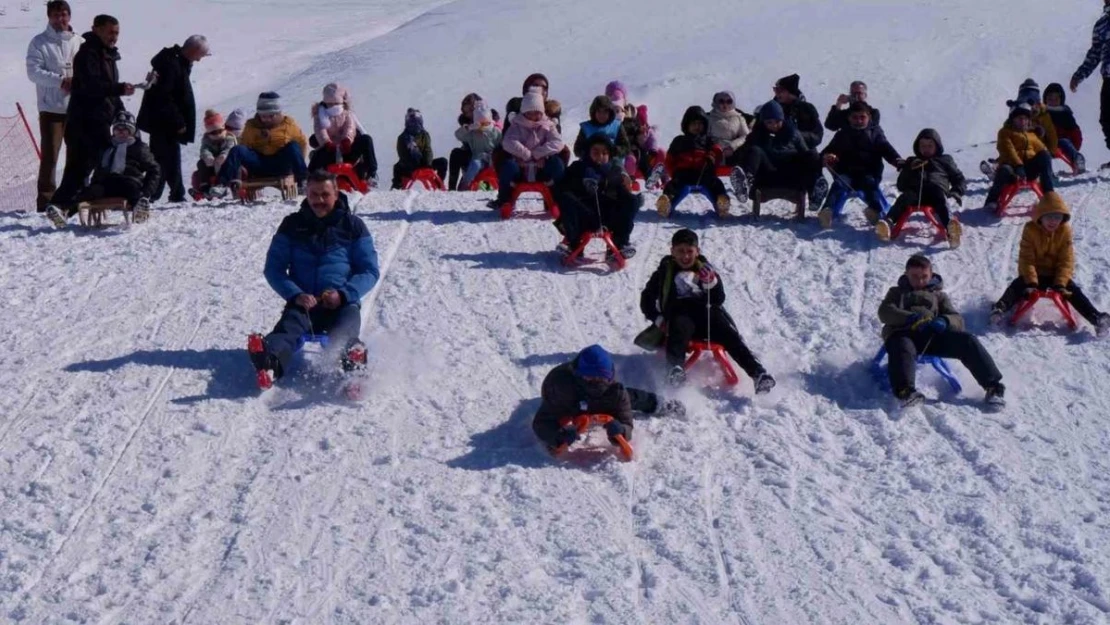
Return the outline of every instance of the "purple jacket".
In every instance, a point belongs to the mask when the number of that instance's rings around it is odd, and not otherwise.
[[[502,139],[502,146],[505,151],[512,156],[523,161],[536,161],[557,154],[563,150],[564,143],[553,122],[546,117],[538,122],[533,122],[521,115],[516,115]]]

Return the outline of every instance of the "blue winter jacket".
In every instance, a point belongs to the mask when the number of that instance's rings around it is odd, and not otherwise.
[[[345,303],[357,304],[376,284],[380,274],[377,255],[371,235],[363,221],[351,213],[346,196],[340,193],[334,211],[322,219],[316,217],[306,199],[297,213],[286,216],[272,240],[266,258],[264,274],[269,285],[283,298],[289,302],[302,293],[318,296],[329,288],[337,290]]]
[[[1078,82],[1085,79],[1101,64],[1101,73],[1104,78],[1110,78],[1110,6],[1106,6],[1103,14],[1096,22],[1093,29],[1091,46],[1082,64],[1073,75],[1072,79]]]

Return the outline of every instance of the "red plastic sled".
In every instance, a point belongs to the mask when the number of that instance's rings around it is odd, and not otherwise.
[[[603,227],[602,229],[596,232],[588,232],[582,235],[580,243],[563,261],[564,266],[573,266],[579,257],[581,257],[586,247],[592,239],[597,238],[601,239],[605,245],[614,255],[614,264],[617,270],[623,269],[626,264],[626,260],[613,242],[609,230]]]
[[[1068,326],[1073,331],[1077,329],[1078,325],[1073,312],[1069,304],[1058,291],[1050,290],[1037,290],[1018,306],[1010,318],[1010,324],[1014,325],[1031,310],[1040,299],[1045,298],[1051,300],[1060,312]]]
[[[534,182],[518,182],[513,186],[511,200],[501,206],[500,215],[501,219],[509,219],[514,212],[516,203],[521,195],[525,193],[536,193],[540,194],[543,200],[545,209],[551,215],[553,219],[558,219],[560,214],[558,206],[555,203],[549,186],[543,182],[536,181]]]
[[[687,350],[690,353],[683,367],[688,371],[698,361],[704,351],[710,351],[714,359],[718,364],[724,376],[727,386],[733,386],[739,383],[739,379],[735,371],[723,346],[717,343],[701,340],[694,340],[689,343]]]
[[[586,414],[573,417],[563,417],[559,422],[561,427],[573,424],[580,434],[584,434],[593,427],[602,427],[615,419],[611,415],[603,414]],[[632,447],[623,435],[618,434],[615,438],[617,442],[616,446],[620,457],[625,461],[631,461],[634,456]],[[569,446],[564,444],[555,449],[554,455],[558,456],[567,450]]]
[[[1021,180],[1005,186],[999,198],[998,207],[995,214],[999,217],[1004,217],[1012,202],[1020,193],[1026,190],[1032,190],[1036,195],[1039,201],[1044,195],[1039,181]]]
[[[370,187],[368,182],[359,178],[352,164],[348,163],[335,163],[327,166],[327,171],[335,175],[340,190],[346,192],[357,191],[363,194],[369,193]]]
[[[479,191],[482,183],[486,183],[490,189],[496,190],[500,187],[496,170],[491,165],[481,170],[474,180],[470,184],[469,191]]]
[[[1070,170],[1072,175],[1077,175],[1081,173],[1071,159],[1066,156],[1060,148],[1057,148],[1053,153],[1053,157],[1063,162]]]
[[[914,205],[907,208],[892,229],[890,235],[892,240],[896,239],[902,232],[910,216],[914,213],[922,213],[925,218],[935,227],[938,236],[943,238],[947,236],[947,231],[936,216],[933,207],[926,205]]]
[[[425,189],[431,191],[435,190],[444,191],[446,188],[442,180],[433,168],[417,168],[410,177],[403,178],[402,183],[402,188],[407,191],[417,182],[421,183]]]

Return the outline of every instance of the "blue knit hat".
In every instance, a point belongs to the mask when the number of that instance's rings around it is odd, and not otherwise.
[[[594,377],[612,380],[615,374],[614,364],[610,355],[604,348],[596,344],[583,349],[577,356],[576,374],[581,377]]]
[[[785,120],[785,115],[781,105],[776,100],[772,100],[760,107],[759,116],[760,121],[774,120],[783,121]]]

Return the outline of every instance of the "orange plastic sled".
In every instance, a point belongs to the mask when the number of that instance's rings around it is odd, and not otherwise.
[[[561,427],[573,424],[580,434],[584,434],[593,427],[602,427],[615,419],[611,415],[603,414],[585,414],[574,417],[563,417],[559,422]],[[624,461],[631,461],[633,457],[633,448],[623,435],[617,434],[616,438],[619,455]],[[564,444],[555,449],[554,455],[558,456],[567,450],[569,446]]]

